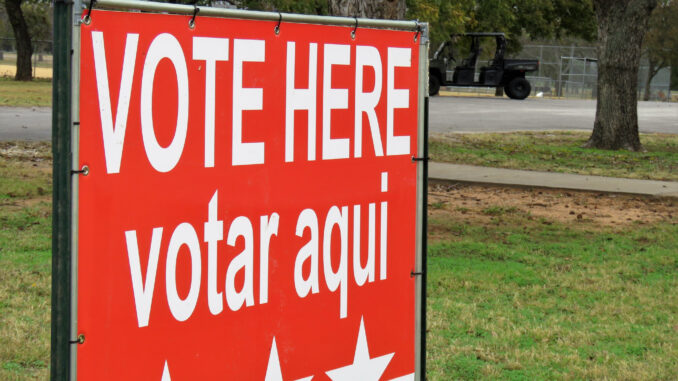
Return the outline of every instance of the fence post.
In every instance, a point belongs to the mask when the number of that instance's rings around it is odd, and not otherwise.
[[[541,63],[543,62],[543,45],[540,45],[539,48],[540,48],[539,53],[539,61],[540,65],[538,67],[538,76],[541,77],[542,77],[542,67]]]
[[[53,167],[53,215],[52,238],[52,269],[51,358],[50,377],[52,381],[69,380],[70,374],[71,285],[71,143],[71,80],[72,14],[73,2],[69,0],[54,0],[53,88],[52,135]]]
[[[584,99],[586,98],[585,94],[586,80],[586,69],[588,61],[588,57],[584,57],[583,73],[582,78],[582,98]]]
[[[557,90],[556,92],[558,97],[562,97],[562,57],[561,55],[559,62],[558,79],[557,86]]]

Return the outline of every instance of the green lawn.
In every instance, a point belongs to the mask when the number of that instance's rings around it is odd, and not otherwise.
[[[566,379],[673,379],[678,372],[678,239],[678,226],[674,217],[664,222],[629,225],[612,229],[597,227],[586,221],[567,223],[536,218],[518,208],[496,206],[482,209],[482,215],[492,223],[446,217],[440,211],[446,204],[432,206],[429,260],[428,364],[429,380],[476,379],[539,380]],[[0,143],[0,380],[43,380],[48,378],[50,323],[50,281],[51,187],[49,145],[42,143]]]
[[[489,133],[475,134],[455,134],[433,137],[430,142],[431,158],[436,161],[503,168],[520,169],[618,177],[644,179],[678,181],[678,135],[662,134],[641,134],[641,142],[647,152],[613,151],[580,148],[588,138],[591,132],[550,131],[544,132]]]
[[[573,379],[652,380],[673,380],[678,373],[678,257],[678,225],[665,222],[613,232],[604,230],[592,232],[585,226],[537,222],[517,213],[507,218],[501,216],[493,227],[467,225],[464,221],[432,220],[431,227],[448,232],[448,238],[431,244],[429,252],[428,303],[428,371],[430,380],[472,379],[535,380]]]
[[[0,142],[0,380],[44,380],[48,378],[50,328],[51,250],[51,163],[48,144],[42,143],[27,143],[18,145]]]
[[[11,78],[4,77],[0,77],[0,106],[21,106],[25,107],[38,106],[51,106],[52,94],[52,85],[51,80],[43,79],[36,79],[28,82],[20,81],[16,81]]]

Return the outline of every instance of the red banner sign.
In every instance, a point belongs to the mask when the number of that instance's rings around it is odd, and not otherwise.
[[[90,25],[81,25],[79,164],[90,170],[79,182],[77,327],[86,338],[77,351],[77,375],[80,380],[414,380],[415,354],[415,316],[416,196],[417,152],[419,47],[413,32],[359,29],[352,40],[349,27],[283,23],[276,35],[273,22],[198,17],[191,29],[188,16],[95,11]]]

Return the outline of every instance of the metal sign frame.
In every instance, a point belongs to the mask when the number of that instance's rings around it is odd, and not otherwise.
[[[412,37],[419,42],[418,153],[412,160],[417,161],[416,268],[413,274],[417,276],[415,295],[415,380],[426,380],[426,287],[427,267],[426,256],[428,165],[428,65],[429,34],[428,24],[417,21],[384,20],[361,18],[322,16],[216,8],[138,0],[102,0],[87,2],[80,0],[54,0],[54,60],[52,129],[53,173],[52,284],[51,357],[50,380],[76,380],[77,345],[85,339],[77,335],[78,197],[78,180],[82,170],[77,168],[79,140],[80,24],[87,20],[94,4],[108,9],[145,11],[204,16],[312,24],[394,29],[414,32]],[[83,9],[86,4],[86,14],[83,19]]]

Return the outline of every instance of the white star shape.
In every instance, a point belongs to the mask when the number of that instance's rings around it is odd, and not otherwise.
[[[361,316],[361,321],[356,346],[353,363],[349,365],[325,372],[334,381],[378,381],[387,367],[395,353],[392,353],[374,358],[370,358],[364,325],[364,320]]]
[[[276,342],[274,336],[272,344],[267,367],[265,379],[264,381],[283,381],[278,352]],[[309,376],[296,381],[310,381],[314,376]]]
[[[272,344],[267,367],[265,379],[264,381],[283,381],[275,337],[274,336]],[[171,378],[169,370],[167,361],[165,361],[161,381],[171,381]],[[297,381],[311,381],[314,376],[311,376],[296,380]]]
[[[171,381],[171,377],[169,371],[167,360],[166,360],[164,364],[164,367],[161,379],[161,381]]]

